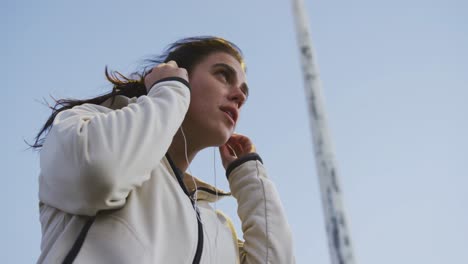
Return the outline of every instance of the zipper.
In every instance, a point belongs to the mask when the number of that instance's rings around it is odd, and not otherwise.
[[[180,186],[191,202],[192,206],[193,207],[195,211],[197,216],[198,236],[197,248],[196,251],[192,264],[200,264],[203,248],[204,239],[203,232],[203,228],[202,224],[200,220],[200,213],[198,209],[195,205],[195,203],[188,191],[187,188],[184,183],[183,180],[181,172],[175,165],[170,157],[168,153],[166,153],[166,157],[170,164],[171,168],[173,171],[175,175]]]

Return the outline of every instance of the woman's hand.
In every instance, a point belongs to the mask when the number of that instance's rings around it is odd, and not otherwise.
[[[247,154],[255,152],[255,147],[251,140],[247,137],[243,135],[237,134],[233,134],[225,144],[219,147],[220,152],[223,165],[225,169],[235,160]]]
[[[187,70],[183,68],[179,68],[176,62],[172,60],[170,62],[164,63],[159,64],[152,69],[145,77],[144,83],[146,88],[148,92],[156,82],[162,79],[169,77],[179,77],[185,79],[188,83],[188,75]]]

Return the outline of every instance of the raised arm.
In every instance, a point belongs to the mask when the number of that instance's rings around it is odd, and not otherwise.
[[[240,157],[228,163],[226,172],[231,190],[232,194],[236,199],[238,203],[238,214],[241,220],[244,242],[239,248],[241,264],[262,264],[267,263],[290,264],[295,263],[292,239],[290,228],[287,222],[285,213],[278,194],[272,181],[268,178],[260,156],[254,152],[254,148],[246,136],[245,139],[232,139],[227,143],[233,147],[221,147],[221,155],[225,157],[223,161],[231,155]]]
[[[123,206],[130,191],[150,178],[151,172],[163,157],[171,143],[172,139],[183,120],[190,102],[190,92],[186,78],[175,75],[172,77],[149,81],[150,89],[147,96],[140,96],[136,101],[120,109],[114,110],[98,105],[84,104],[62,112],[56,117],[40,153],[41,174],[39,180],[39,197],[41,201],[68,213],[84,215],[94,215],[98,210],[113,209]]]

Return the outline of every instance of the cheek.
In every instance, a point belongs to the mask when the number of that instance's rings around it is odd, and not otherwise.
[[[218,93],[220,92],[209,88],[212,88],[210,87],[206,87],[206,89],[202,90],[196,90],[192,91],[191,100],[190,104],[194,106],[192,107],[200,110],[204,109],[204,111],[212,111],[216,108],[220,106],[220,104],[222,96]]]
[[[209,105],[205,99],[205,98],[198,96],[194,95],[191,99],[187,115],[190,119],[199,121],[202,119],[207,117],[212,110],[210,110]]]

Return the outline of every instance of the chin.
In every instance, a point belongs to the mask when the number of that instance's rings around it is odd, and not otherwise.
[[[203,141],[202,145],[206,147],[221,146],[225,144],[229,139],[232,135],[234,131],[234,128],[223,125],[217,123],[212,123],[204,124],[204,126],[198,126],[196,130],[197,132],[197,138],[202,141]]]
[[[222,131],[222,132],[216,135],[217,136],[213,135],[212,138],[214,142],[214,146],[221,146],[225,144],[229,139],[232,136],[233,132],[231,131]]]

